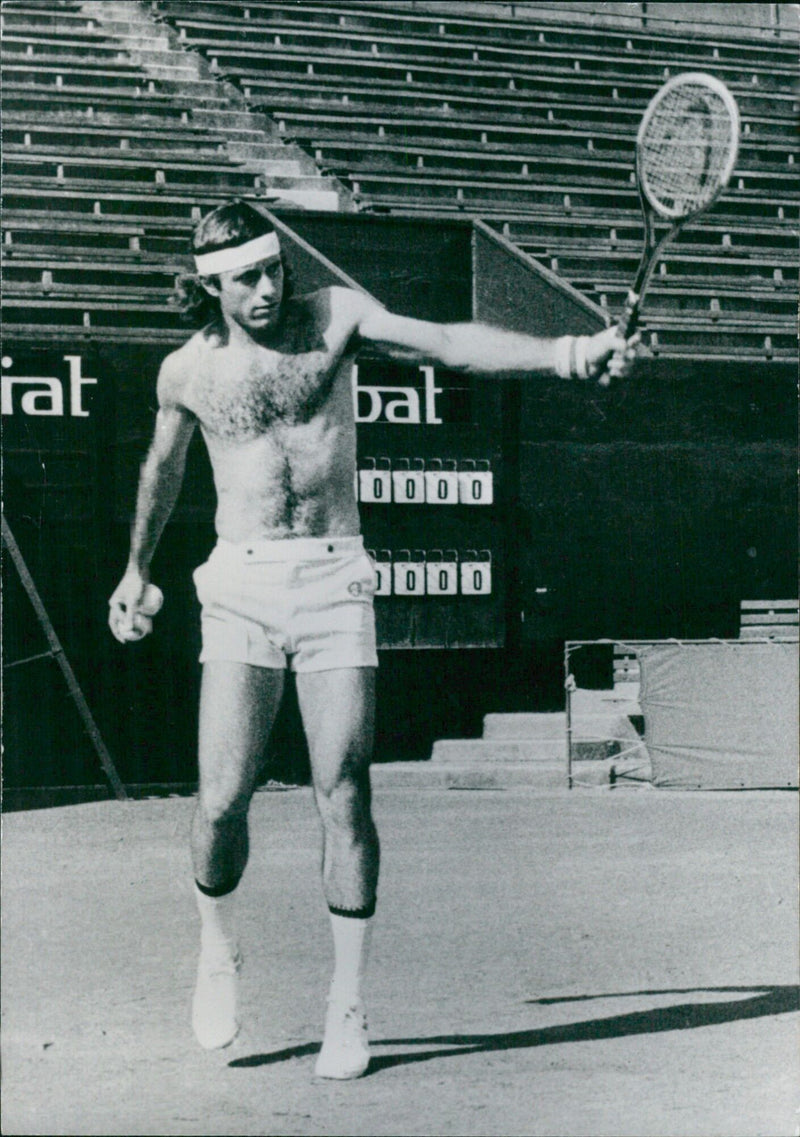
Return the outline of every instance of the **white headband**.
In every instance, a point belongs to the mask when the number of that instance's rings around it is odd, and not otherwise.
[[[267,258],[280,255],[280,247],[276,231],[272,231],[247,242],[239,245],[200,255],[194,257],[197,273],[202,276],[207,276],[244,267]]]

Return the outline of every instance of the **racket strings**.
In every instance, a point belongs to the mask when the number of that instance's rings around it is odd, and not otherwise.
[[[735,142],[734,126],[729,109],[714,91],[702,86],[685,84],[669,90],[655,108],[639,140],[638,156],[640,173],[651,201],[671,216],[682,217],[703,209],[712,201],[727,179],[731,149]]]

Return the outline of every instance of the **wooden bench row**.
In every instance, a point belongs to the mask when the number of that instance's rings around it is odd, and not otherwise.
[[[45,186],[27,185],[17,187],[5,184],[3,197],[4,215],[12,211],[37,213],[41,216],[47,213],[63,215],[69,211],[76,219],[94,218],[112,221],[130,221],[140,224],[162,224],[176,225],[197,223],[203,214],[229,198],[225,189],[205,183],[187,194],[182,188],[166,187],[163,193],[153,194],[149,188],[136,188],[127,183],[122,190],[96,185],[91,187],[71,186],[68,192],[49,183]],[[239,195],[246,200],[266,202],[270,197],[262,192],[243,192]]]
[[[119,299],[126,297],[144,298],[153,291],[164,296],[171,290],[177,273],[188,271],[190,263],[187,257],[184,263],[170,265],[126,264],[120,256],[113,264],[86,258],[69,262],[51,259],[48,267],[42,267],[44,263],[3,258],[4,288],[8,297],[39,296],[53,297],[61,295],[85,303],[98,299],[105,300],[111,295]]]
[[[201,162],[206,159],[213,163],[226,154],[226,144],[197,135],[190,137],[159,138],[134,135],[130,132],[112,132],[96,131],[81,138],[79,129],[65,129],[61,131],[51,128],[46,131],[25,127],[11,127],[5,124],[3,133],[6,156],[27,155],[36,160],[52,158],[62,161],[85,161],[96,157],[123,156],[148,166],[158,165],[179,160]]]
[[[75,36],[60,34],[20,34],[5,30],[2,39],[2,50],[9,60],[18,58],[22,61],[37,61],[42,57],[46,58],[67,56],[81,58],[98,65],[114,64],[118,62],[131,64],[129,58],[123,46],[99,31],[88,32],[84,35]]]
[[[410,173],[373,170],[365,164],[351,164],[335,172],[349,183],[356,194],[378,200],[388,205],[408,201],[450,202],[453,208],[468,208],[481,215],[485,206],[495,208],[504,200],[508,208],[523,203],[551,206],[562,203],[567,214],[574,205],[602,209],[610,191],[618,195],[617,206],[625,202],[635,211],[639,197],[627,171],[616,177],[607,176],[593,164],[590,172],[577,178],[568,170],[559,175],[556,162],[549,168],[547,182],[521,173],[504,177],[474,174],[458,177],[420,169]],[[770,212],[774,215],[793,209],[796,201],[791,182],[777,186],[768,181],[766,187],[741,185],[737,183],[726,191],[726,215],[753,215],[754,209],[764,216]]]
[[[549,193],[550,200],[518,200],[484,199],[476,204],[472,202],[456,201],[455,210],[458,214],[477,217],[499,230],[508,225],[536,226],[541,218],[548,217],[552,220],[560,215],[567,221],[613,221],[623,217],[632,223],[640,220],[635,197],[621,192],[617,195],[620,199],[611,204],[605,199],[583,192],[578,196],[573,193]],[[760,200],[740,196],[737,200],[721,199],[714,207],[713,217],[723,230],[734,229],[741,224],[751,228],[756,221],[767,225],[773,220],[778,234],[795,231],[797,226],[798,203],[782,203],[766,208]],[[359,211],[367,213],[453,217],[454,209],[452,198],[399,195],[377,198],[358,195]]]
[[[150,77],[140,70],[122,65],[112,68],[105,66],[93,66],[83,59],[68,65],[24,62],[0,58],[5,80],[16,86],[27,84],[49,93],[51,98],[58,92],[58,98],[64,92],[92,93],[99,97],[126,92],[135,98],[163,93],[180,104],[197,105],[202,101],[204,107],[226,109],[229,100],[220,94],[216,81],[212,79],[172,80]]]
[[[533,71],[540,74],[578,74],[585,78],[601,77],[623,82],[657,84],[683,69],[680,61],[662,51],[656,55],[613,54],[594,51],[574,44],[557,47],[500,47],[483,42],[455,43],[440,39],[419,39],[360,36],[347,32],[295,30],[284,28],[272,35],[248,35],[246,41],[232,28],[229,36],[219,33],[210,36],[203,26],[182,21],[179,25],[187,41],[224,70],[228,64],[259,69],[264,60],[278,54],[314,60],[331,57],[356,63],[366,58],[426,70],[433,62],[474,72],[526,74]],[[792,81],[797,68],[772,61],[760,69],[714,61],[714,73],[732,86],[756,86],[765,91],[779,91]]]
[[[489,100],[460,97],[452,103],[437,96],[356,88],[350,96],[337,85],[293,81],[289,84],[259,82],[259,92],[250,91],[251,101],[265,100],[259,109],[274,116],[287,136],[304,134],[317,119],[328,127],[340,122],[342,129],[365,124],[384,134],[414,132],[423,137],[481,140],[484,135],[498,142],[527,136],[538,125],[553,129],[576,130],[599,137],[606,133],[634,138],[642,107],[614,101],[601,103],[578,99],[555,104],[547,98]],[[152,119],[176,124],[190,124],[194,112],[189,99],[163,91],[144,92],[140,82],[128,90],[98,87],[60,86],[55,101],[49,84],[17,80],[10,72],[4,76],[3,110],[21,115],[54,114],[54,107],[92,117],[107,114],[134,116],[139,123]],[[796,142],[796,124],[793,117],[760,115],[744,119],[743,145],[790,154]]]
[[[583,157],[623,155],[629,160],[635,153],[636,122],[611,123],[601,117],[586,119],[577,111],[560,119],[532,114],[527,124],[514,123],[443,120],[441,115],[395,118],[358,113],[344,106],[336,115],[325,111],[297,113],[280,109],[275,114],[281,137],[313,150],[316,146],[346,140],[370,147],[376,145],[409,149],[432,147],[442,152],[470,150],[486,154],[509,154],[523,156],[553,143],[581,153]],[[741,140],[737,169],[760,168],[792,172],[797,170],[797,143],[787,122],[785,135],[747,133]]]
[[[506,92],[525,91],[551,92],[554,97],[565,92],[577,95],[612,98],[616,89],[617,97],[638,98],[644,106],[656,89],[669,77],[677,73],[676,69],[651,67],[642,75],[620,74],[611,63],[605,62],[592,69],[569,69],[552,64],[515,65],[506,67],[445,61],[425,62],[412,57],[385,59],[371,54],[301,49],[292,52],[280,46],[265,44],[252,51],[241,49],[216,49],[208,56],[219,72],[240,82],[256,81],[262,73],[301,74],[336,77],[344,81],[371,78],[395,85],[403,84],[442,90],[464,87],[474,91]],[[790,91],[787,76],[758,77],[754,74],[751,78],[736,76],[729,82],[733,93],[752,101],[753,97],[793,105],[797,97]]]
[[[693,273],[710,287],[740,287],[742,282],[768,288],[772,294],[796,287],[798,274],[796,249],[753,251],[751,255],[741,255],[738,250],[726,250],[730,255],[720,255],[720,249],[688,244],[679,239],[667,245],[659,261],[653,282]],[[583,238],[569,238],[557,234],[543,237],[528,237],[517,240],[517,245],[536,257],[558,256],[561,271],[572,271],[592,262],[593,258],[603,257],[603,271],[624,274],[637,267],[642,249],[642,239],[611,243]]]
[[[797,206],[782,220],[762,219],[758,214],[749,220],[739,217],[731,219],[724,212],[725,201],[721,198],[709,213],[702,215],[680,234],[680,243],[687,246],[695,243],[727,249],[754,249],[757,255],[772,248],[791,252],[796,246],[800,210]],[[554,211],[542,210],[533,220],[520,217],[507,219],[498,225],[497,218],[492,222],[507,237],[516,242],[535,237],[553,227],[566,235],[576,236],[595,234],[612,244],[623,239],[642,239],[642,218],[610,203],[602,215],[575,210],[565,217],[562,209]],[[656,233],[660,235],[669,227],[664,221],[656,224]]]
[[[118,70],[123,74],[145,76],[150,74],[136,62],[132,61],[125,47],[111,45],[105,53],[94,47],[64,44],[59,46],[54,44],[35,52],[25,53],[11,49],[3,40],[2,51],[3,66],[17,70],[37,70],[60,73],[65,76],[75,73]],[[172,83],[183,80],[195,83],[213,84],[213,80],[198,78],[196,68],[180,53],[168,57],[169,74],[167,78]]]
[[[525,183],[523,192],[510,192],[507,186],[471,188],[463,182],[444,182],[432,194],[430,182],[420,183],[414,178],[397,178],[377,184],[375,196],[362,199],[362,209],[448,216],[455,212],[484,218],[499,226],[514,224],[516,231],[523,232],[526,225],[536,225],[542,216],[552,219],[613,222],[623,217],[634,223],[639,221],[638,195],[633,187],[619,187],[610,204],[607,190],[583,186],[575,189],[552,183],[537,185]],[[14,209],[70,209],[77,213],[116,216],[135,214],[139,217],[190,216],[195,202],[210,208],[228,195],[225,187],[204,181],[192,186],[165,185],[158,191],[149,185],[136,187],[129,183],[83,185],[72,180],[68,186],[52,178],[31,180],[23,177],[5,181],[4,190],[4,209]],[[709,218],[724,229],[734,230],[741,224],[766,226],[771,219],[780,232],[792,233],[799,213],[796,201],[765,204],[762,197],[739,193],[718,202]],[[276,187],[266,191],[266,197],[280,198],[280,178]],[[255,196],[265,198],[265,191],[257,190]]]
[[[94,152],[123,151],[136,151],[150,159],[157,154],[172,155],[185,152],[190,154],[211,156],[227,152],[227,139],[221,134],[214,134],[188,124],[180,124],[168,130],[161,126],[147,126],[135,120],[123,125],[116,123],[91,123],[79,121],[68,122],[64,116],[58,116],[58,121],[41,122],[36,114],[21,115],[16,113],[4,115],[3,135],[5,145],[28,149],[39,154],[65,148],[67,152],[87,149]],[[285,149],[278,144],[274,148],[276,155]]]
[[[654,287],[673,288],[676,278],[692,279],[709,301],[715,294],[719,299],[731,293],[758,292],[762,302],[768,298],[783,306],[797,287],[797,271],[796,254],[788,242],[786,247],[755,251],[752,257],[735,256],[730,259],[718,257],[716,246],[698,246],[704,250],[702,257],[691,259],[691,249],[696,247],[681,240],[666,249],[666,268],[663,274],[656,268]],[[542,236],[526,236],[517,238],[514,243],[527,254],[550,265],[553,271],[576,271],[586,275],[586,265],[600,278],[600,264],[606,269],[605,276],[619,276],[637,265],[642,246],[641,237],[623,242],[569,236],[552,224]],[[622,252],[622,261],[611,260],[618,252]]]
[[[500,146],[443,146],[410,138],[405,141],[354,135],[343,132],[333,136],[317,133],[295,136],[294,140],[322,166],[329,166],[338,171],[386,171],[412,169],[443,173],[453,177],[478,175],[486,177],[533,176],[539,171],[546,173],[550,168],[561,170],[568,168],[590,169],[596,174],[602,172],[605,176],[630,180],[635,164],[635,147],[632,141],[614,148],[594,145],[593,140],[567,138],[562,141],[551,133],[545,135],[532,132],[527,144],[510,150]],[[772,162],[760,160],[756,152],[744,150],[734,172],[734,184],[740,189],[775,191],[798,185],[798,166],[786,156]]]
[[[694,65],[722,61],[763,62],[773,59],[791,66],[794,56],[791,42],[737,37],[735,28],[716,28],[714,36],[700,36],[661,29],[655,32],[630,27],[623,29],[597,25],[589,27],[566,19],[555,22],[544,7],[541,19],[470,18],[450,4],[446,14],[400,12],[397,7],[353,4],[324,5],[309,3],[280,4],[176,3],[166,0],[156,6],[174,25],[201,20],[221,30],[229,29],[241,36],[290,28],[345,29],[370,33],[439,40],[461,40],[514,45],[550,44],[572,48],[589,45],[597,50],[619,53],[648,53],[669,51],[671,55]]]
[[[39,4],[22,0],[6,0],[0,11],[1,26],[5,29],[19,25],[49,27],[61,24],[77,28],[96,24],[94,20],[83,12],[80,4],[76,2],[70,3],[66,0],[62,0],[58,5],[50,4]]]
[[[292,92],[302,108],[309,109],[308,100],[327,99],[334,105],[380,108],[380,114],[395,114],[405,105],[416,113],[472,114],[488,113],[496,124],[510,123],[515,113],[523,124],[530,112],[551,111],[554,119],[572,111],[597,119],[599,100],[611,116],[638,120],[653,88],[598,81],[533,75],[518,79],[497,75],[488,87],[478,74],[462,84],[459,69],[421,73],[403,69],[394,76],[386,72],[366,74],[330,57],[316,66],[312,61],[274,59],[271,72],[231,68],[225,74],[237,81],[251,104],[260,102],[270,114],[274,97],[278,114]],[[130,107],[130,100],[149,100],[148,108],[184,102],[183,112],[197,96],[204,107],[225,106],[212,80],[178,84],[146,76],[134,67],[93,67],[83,62],[67,67],[11,61],[4,63],[5,98],[44,95],[47,100],[57,87],[59,102],[91,95],[95,103],[116,100],[118,106]],[[782,92],[758,92],[748,88],[737,95],[746,131],[757,129],[760,137],[773,132],[783,137],[797,110],[796,96]]]
[[[62,87],[58,89],[57,105],[54,101],[52,88],[39,83],[18,81],[5,74],[2,95],[3,113],[12,112],[34,117],[56,113],[55,107],[60,108],[60,113],[82,115],[88,120],[105,115],[123,115],[131,121],[144,125],[149,122],[174,126],[188,123],[192,120],[193,110],[171,94],[160,92],[142,94],[140,90],[104,90],[100,88],[84,89],[77,87]]]
[[[282,45],[288,49],[295,43],[305,51],[313,38],[336,50],[347,44],[355,50],[364,47],[371,52],[412,51],[417,59],[432,53],[441,58],[450,52],[457,58],[477,51],[497,60],[514,59],[539,53],[543,56],[567,55],[572,64],[581,60],[606,62],[611,54],[621,66],[676,67],[696,65],[698,58],[721,75],[728,68],[732,81],[737,66],[742,75],[756,73],[761,81],[772,83],[782,75],[790,82],[797,62],[792,50],[783,44],[732,43],[727,49],[708,42],[697,41],[654,37],[637,37],[625,32],[610,36],[606,30],[574,27],[565,32],[553,27],[533,32],[523,24],[511,26],[504,48],[497,20],[473,25],[473,35],[464,37],[434,22],[427,33],[409,28],[406,19],[394,34],[383,26],[398,18],[389,12],[370,14],[370,23],[377,21],[381,30],[373,34],[356,32],[365,17],[315,23],[286,17],[261,24],[253,20],[219,20],[197,19],[196,5],[186,6],[186,15],[171,19],[190,42],[211,48],[246,39],[257,45],[259,38],[280,36]],[[121,50],[90,20],[85,20],[83,29],[55,35],[37,13],[27,25],[24,12],[11,10],[4,13],[6,47],[11,52],[41,51],[49,46],[60,54],[76,46],[96,46],[99,52]],[[291,11],[291,18],[304,11],[302,5]]]
[[[120,249],[115,256],[95,257],[84,254],[71,260],[51,253],[35,258],[25,256],[3,257],[4,273],[4,295],[9,299],[26,295],[66,296],[83,303],[93,297],[104,301],[114,296],[145,295],[148,290],[160,293],[172,286],[176,273],[191,271],[191,259],[186,255],[169,254],[154,262],[151,257],[131,260]],[[710,332],[745,330],[752,333],[759,344],[766,334],[795,336],[795,313],[788,304],[782,311],[760,311],[758,326],[754,325],[747,301],[751,299],[747,291],[731,292],[730,297],[744,302],[738,311],[734,305],[714,311],[709,310],[703,293],[690,287],[693,282],[687,280],[683,287],[656,284],[649,293],[644,325],[651,328],[688,326],[694,331],[700,329]],[[579,280],[582,290],[588,294],[599,287],[594,277]],[[621,282],[613,299],[618,300],[626,294]]]
[[[5,289],[2,301],[2,314],[7,336],[21,335],[23,328],[50,329],[113,328],[125,324],[131,329],[139,327],[155,331],[159,329],[185,330],[178,312],[170,307],[166,289],[147,290],[140,288],[116,289],[111,294],[108,287],[97,286],[95,295],[90,295],[85,287],[70,296],[67,289],[50,288],[45,295],[38,289]],[[657,332],[649,332],[648,346],[653,354],[663,357],[692,356],[725,359],[737,358],[785,363],[796,359],[796,345],[791,335],[778,327],[754,330],[751,320],[729,321],[720,324],[704,323],[695,317],[682,316],[678,318],[659,317]]]
[[[419,168],[409,173],[360,168],[353,165],[334,172],[360,197],[387,206],[433,208],[437,205],[482,216],[490,212],[561,206],[567,216],[574,207],[601,211],[610,192],[616,196],[618,206],[626,203],[634,214],[637,208],[637,194],[625,170],[615,177],[594,168],[589,176],[553,161],[537,165],[536,176],[519,174],[503,176],[469,175],[449,176]],[[118,158],[67,156],[61,161],[18,152],[5,156],[5,189],[75,192],[101,186],[108,192],[124,193],[135,188],[157,194],[180,188],[186,194],[207,191],[209,186],[230,193],[267,188],[284,190],[319,189],[321,179],[316,175],[280,174],[257,174],[231,166],[172,161],[151,166]],[[782,189],[769,185],[764,189],[732,188],[726,198],[726,217],[781,215],[795,206],[791,186]]]
[[[226,143],[202,145],[198,143],[167,148],[159,146],[103,146],[54,141],[35,145],[32,139],[26,142],[27,131],[7,131],[3,134],[24,135],[19,142],[16,137],[5,139],[4,156],[10,168],[22,164],[37,165],[56,163],[59,169],[63,169],[62,177],[69,177],[69,168],[98,166],[98,177],[106,176],[103,172],[107,167],[136,171],[138,177],[151,181],[154,171],[163,173],[163,178],[156,177],[155,181],[164,181],[176,170],[205,168],[214,176],[219,172],[244,170],[244,165],[226,157]],[[269,162],[269,172],[289,175],[300,174],[309,167],[298,158],[292,157],[287,147],[278,144],[271,146],[265,144],[259,148],[260,161]]]
[[[65,155],[60,159],[12,151],[4,155],[4,184],[6,188],[33,187],[56,183],[67,189],[70,185],[108,183],[112,182],[122,186],[147,185],[157,192],[159,187],[197,185],[206,182],[235,193],[239,189],[255,189],[261,184],[261,176],[238,168],[232,164],[182,162],[178,160],[165,161],[152,165],[143,165],[138,155],[133,154],[128,161],[120,155],[113,158]]]
[[[753,327],[766,334],[771,329],[796,335],[796,301],[790,293],[777,293],[757,283],[752,286],[723,284],[712,278],[704,287],[703,279],[695,276],[678,274],[671,280],[659,281],[648,289],[646,322],[660,323],[662,317],[690,314],[719,327],[721,323],[747,319]],[[537,257],[538,261],[555,271],[602,307],[615,314],[623,310],[632,278],[631,274],[591,272],[584,266],[562,266],[560,257],[549,258]]]
[[[523,149],[537,139],[550,137],[596,149],[629,148],[633,146],[641,116],[637,109],[619,109],[616,105],[576,103],[555,108],[546,100],[529,100],[524,124],[515,120],[505,121],[500,108],[494,117],[447,116],[435,110],[422,107],[412,114],[409,108],[387,106],[384,111],[364,110],[338,101],[330,106],[309,107],[307,100],[292,97],[288,92],[273,105],[270,112],[277,121],[281,132],[297,139],[313,137],[336,138],[344,134],[352,138],[436,145],[440,147],[469,145],[490,148]],[[784,120],[744,120],[740,148],[743,156],[753,155],[759,161],[789,162],[797,152],[796,124],[788,118]]]
[[[788,241],[784,248],[765,249],[757,247],[742,255],[742,250],[687,243],[681,238],[666,248],[652,286],[674,287],[674,282],[694,279],[711,294],[759,289],[762,299],[771,297],[781,304],[796,286],[798,274],[795,240]],[[50,210],[32,217],[28,207],[5,210],[4,225],[4,254],[23,257],[39,249],[46,253],[53,245],[101,249],[105,239],[115,247],[139,254],[151,247],[149,241],[159,240],[158,251],[181,246],[177,243],[185,239],[187,222],[176,219],[138,219],[135,225],[100,216],[77,219],[67,212]],[[641,250],[641,237],[636,234],[623,240],[609,237],[608,230],[595,225],[596,236],[572,235],[575,228],[553,221],[517,236],[515,243],[530,255],[545,261],[557,260],[559,264],[550,264],[554,271],[583,272],[601,259],[604,278],[628,279],[637,266]]]
[[[67,81],[104,86],[108,89],[122,87],[131,88],[142,85],[145,77],[141,69],[121,60],[110,65],[108,61],[95,62],[82,56],[76,57],[74,61],[50,63],[43,60],[34,60],[9,54],[4,49],[0,55],[4,75],[12,79],[24,80],[57,86],[64,85]]]
[[[170,289],[176,273],[192,271],[186,240],[178,243],[180,252],[153,253],[142,249],[141,239],[136,249],[105,243],[99,250],[87,245],[72,248],[61,244],[37,250],[3,247],[4,286],[8,295],[36,294],[77,296],[83,301],[111,290],[151,288]],[[760,324],[763,331],[793,332],[797,307],[791,294],[782,297],[763,288],[735,286],[710,277],[707,282],[688,275],[677,275],[666,282],[660,279],[650,288],[646,321],[657,324],[673,314],[716,326],[751,317],[754,305],[758,303]],[[611,311],[621,310],[632,274],[581,273],[579,268],[550,263],[552,268]]]
[[[147,301],[134,296],[98,297],[92,302],[79,297],[70,298],[48,297],[46,306],[42,304],[40,296],[35,298],[4,294],[2,301],[3,322],[8,334],[20,334],[20,327],[44,329],[51,328],[76,330],[93,327],[99,329],[123,325],[127,321],[130,328],[140,327],[146,330],[168,329],[177,332],[183,331],[183,338],[186,338],[186,326],[181,320],[180,313],[168,305],[166,296],[161,296],[156,300]]]
[[[126,222],[103,216],[80,215],[57,209],[35,210],[28,207],[11,209],[4,210],[4,251],[7,256],[24,256],[41,250],[78,256],[88,250],[96,257],[114,257],[122,253],[132,257],[185,252],[193,223],[180,216],[159,218],[139,217]],[[625,216],[614,224],[592,217],[566,219],[563,215],[537,217],[536,223],[508,222],[496,227],[527,253],[541,260],[576,251],[590,257],[606,257],[610,252],[623,251],[635,260],[641,247],[641,226],[638,219]],[[672,265],[679,263],[682,254],[698,251],[709,261],[726,265],[728,258],[749,258],[759,275],[765,297],[771,293],[791,291],[797,278],[796,230],[787,226],[782,233],[769,233],[760,228],[751,234],[734,231],[736,242],[723,245],[711,226],[700,236],[717,237],[716,244],[689,241],[688,229],[669,251],[668,270],[673,277]],[[738,284],[718,277],[716,287],[721,292]],[[751,244],[744,243],[748,235],[753,239]],[[767,245],[766,236],[773,240]]]
[[[44,270],[51,277],[108,260],[135,273],[160,261],[172,265],[177,253],[187,254],[186,233],[160,237],[157,249],[148,247],[146,230],[140,226],[73,226],[67,232],[61,227],[55,234],[40,228],[34,232],[37,240],[14,243],[14,228],[5,229],[3,253],[7,281],[39,281]],[[764,313],[795,315],[796,265],[790,264],[778,285],[770,267],[730,272],[725,264],[710,261],[693,263],[676,257],[667,261],[667,271],[654,277],[649,290],[649,306],[658,306],[660,298],[670,298],[669,308],[690,307],[696,310],[710,309],[713,316],[715,297],[725,313],[745,309],[757,298]],[[528,254],[570,279],[579,280],[584,289],[625,291],[638,264],[638,249],[611,255],[605,247],[587,244],[582,253],[550,247],[522,246]]]
[[[246,98],[253,104],[261,104],[269,114],[274,103],[276,114],[289,98],[305,101],[307,110],[338,106],[391,115],[405,108],[405,112],[440,114],[454,119],[458,115],[480,116],[496,123],[525,123],[530,109],[549,108],[557,118],[563,111],[584,110],[590,118],[597,118],[598,106],[604,107],[609,115],[633,117],[637,125],[654,88],[645,89],[608,83],[589,87],[577,82],[564,80],[557,83],[527,81],[511,85],[512,79],[490,88],[467,83],[460,85],[452,75],[447,83],[423,83],[419,72],[404,71],[400,82],[362,73],[335,75],[307,63],[304,69],[289,71],[276,64],[276,74],[228,71],[228,77],[239,84]],[[750,122],[772,123],[781,131],[796,116],[797,100],[791,95],[772,96],[749,90],[736,95],[745,126]]]

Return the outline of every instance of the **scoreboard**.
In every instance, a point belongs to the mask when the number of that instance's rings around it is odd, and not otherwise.
[[[504,631],[502,531],[498,518],[503,487],[501,447],[501,385],[428,366],[415,367],[362,354],[353,370],[353,394],[358,433],[358,466],[355,486],[366,544],[377,572],[376,614],[380,647],[500,647]]]

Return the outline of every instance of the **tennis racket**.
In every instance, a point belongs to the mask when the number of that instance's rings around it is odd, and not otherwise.
[[[645,230],[644,248],[636,277],[628,295],[619,328],[626,340],[635,331],[643,298],[661,252],[683,227],[710,207],[728,184],[736,162],[740,133],[740,122],[737,104],[727,87],[718,79],[705,73],[693,72],[675,76],[660,88],[647,107],[638,132],[636,146],[636,174]],[[667,232],[657,239],[655,223],[658,218],[672,222]]]

